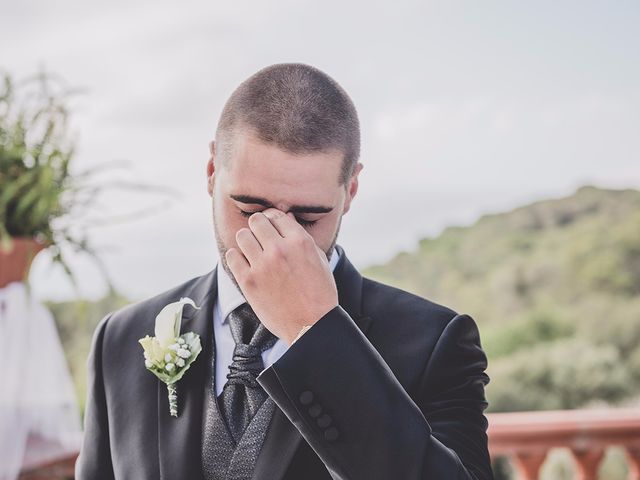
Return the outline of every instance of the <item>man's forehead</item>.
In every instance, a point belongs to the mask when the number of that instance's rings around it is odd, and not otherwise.
[[[310,167],[310,163],[321,163],[321,169],[329,173],[333,170],[340,171],[344,156],[344,152],[333,148],[325,150],[293,151],[275,142],[265,142],[251,129],[246,130],[240,129],[233,134],[227,141],[231,143],[228,153],[229,163],[233,165],[239,162],[251,163],[253,167],[258,166],[257,162],[272,160],[268,168],[273,168],[279,166],[276,164],[286,164],[287,169],[299,167],[301,168]]]
[[[284,201],[295,203],[326,203],[336,196],[341,188],[339,161],[319,155],[305,156],[298,156],[270,151],[258,151],[232,157],[224,169],[221,176],[230,193],[262,198],[271,202]]]

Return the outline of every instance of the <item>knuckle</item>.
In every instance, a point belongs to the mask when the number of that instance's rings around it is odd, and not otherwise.
[[[255,287],[257,284],[256,277],[250,272],[245,275],[244,276],[242,280],[244,284],[245,287],[250,289]]]
[[[293,235],[292,240],[296,246],[303,248],[307,248],[309,243],[309,237],[306,233],[305,231]]]
[[[279,262],[284,256],[284,252],[281,245],[277,244],[277,243],[264,252],[269,262]]]
[[[281,260],[284,256],[284,251],[283,246],[279,243],[275,243],[269,250],[268,254],[269,254],[271,260]]]

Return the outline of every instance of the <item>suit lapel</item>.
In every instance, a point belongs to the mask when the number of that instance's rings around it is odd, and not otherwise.
[[[290,422],[281,409],[276,406],[264,443],[257,460],[253,476],[254,480],[266,479],[275,480],[282,480],[300,444],[304,439],[294,424]],[[365,335],[372,324],[371,318],[362,314],[362,277],[348,259],[342,247],[335,245],[340,254],[340,258],[333,272],[339,296],[339,303],[351,317]]]
[[[161,479],[170,480],[180,478],[201,479],[201,447],[203,400],[203,385],[207,382],[205,364],[207,348],[212,348],[213,338],[213,309],[217,296],[217,268],[199,278],[190,290],[177,293],[175,301],[180,296],[191,297],[200,308],[196,310],[188,306],[183,310],[181,333],[192,331],[200,335],[204,350],[178,384],[178,418],[170,417],[166,385],[158,380],[157,400],[158,404],[158,443]],[[254,479],[282,480],[303,438],[301,434],[280,409],[276,408],[269,426],[253,475]],[[351,317],[365,335],[371,325],[371,319],[362,313],[362,277],[348,259],[342,247],[335,245],[340,253],[340,259],[333,272],[339,296],[339,303]]]
[[[178,417],[170,417],[166,385],[158,380],[157,398],[158,402],[158,443],[161,478],[166,480],[179,479],[201,479],[201,433],[203,402],[203,386],[207,380],[205,376],[206,350],[212,340],[212,330],[213,308],[217,293],[217,284],[216,267],[210,272],[200,277],[189,291],[179,292],[175,295],[190,297],[201,308],[197,310],[189,306],[184,307],[180,334],[191,331],[200,335],[203,351],[178,383]]]

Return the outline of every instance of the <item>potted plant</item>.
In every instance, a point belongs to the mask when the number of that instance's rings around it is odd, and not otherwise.
[[[69,277],[77,291],[77,283],[63,252],[68,248],[89,254],[100,268],[111,292],[115,289],[97,254],[89,244],[86,225],[83,221],[101,192],[107,188],[128,188],[138,192],[151,190],[173,194],[171,189],[121,181],[114,183],[95,182],[93,178],[108,167],[119,166],[120,162],[111,162],[89,170],[72,173],[71,164],[74,157],[74,143],[69,130],[69,114],[68,99],[78,91],[64,89],[47,74],[42,73],[18,83],[14,82],[8,73],[0,75],[0,200],[0,289],[13,281],[23,281],[28,288],[27,278],[32,260],[38,252],[46,248],[51,252],[54,263],[60,264]]]

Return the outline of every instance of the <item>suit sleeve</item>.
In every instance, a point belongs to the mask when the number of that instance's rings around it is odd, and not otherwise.
[[[78,459],[75,466],[75,479],[80,480],[113,480],[114,476],[111,458],[108,419],[102,369],[103,345],[103,340],[107,321],[112,314],[108,314],[99,323],[94,333],[91,349],[87,362],[87,394],[85,408],[83,441]]]
[[[329,312],[287,350],[282,357],[258,376],[258,381],[322,460],[334,480],[386,480],[392,478],[407,480],[445,479],[460,480],[493,480],[487,445],[484,387],[490,379],[484,372],[488,361],[481,348],[477,326],[469,315],[456,315],[443,330],[421,375],[414,401],[404,389],[384,360],[342,307],[338,306]]]

